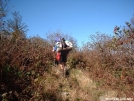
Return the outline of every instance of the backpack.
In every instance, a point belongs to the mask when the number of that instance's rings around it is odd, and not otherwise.
[[[59,61],[61,57],[60,58],[61,53],[59,52],[57,52],[56,55],[56,60],[58,60]]]
[[[66,51],[64,50],[68,51],[72,50],[73,45],[72,44],[71,42],[66,40],[63,38],[61,39],[59,40],[61,41],[56,42],[55,45],[55,51],[59,52],[60,51]]]

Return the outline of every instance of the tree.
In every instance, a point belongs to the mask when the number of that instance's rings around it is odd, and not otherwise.
[[[51,33],[47,33],[46,36],[49,43],[50,43],[53,47],[55,43],[55,39],[58,38],[65,38],[65,39],[70,41],[71,42],[72,42],[74,49],[75,49],[79,48],[77,46],[77,40],[67,34],[64,34],[58,31],[58,32]]]
[[[14,11],[16,12],[12,13],[13,17],[13,20],[11,19],[10,18],[7,22],[7,27],[8,31],[14,34],[16,34],[16,33],[21,35],[21,36],[25,37],[26,32],[28,31],[27,26],[25,23],[22,23],[22,17],[19,13],[19,12]],[[17,34],[17,36],[18,36],[18,35]]]
[[[2,0],[4,1],[0,0],[0,31],[4,30],[5,21],[3,20],[5,16],[6,18],[7,10],[7,5],[9,0]]]

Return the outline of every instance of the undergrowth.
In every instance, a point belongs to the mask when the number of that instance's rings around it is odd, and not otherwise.
[[[0,34],[0,92],[0,100],[7,101],[24,101],[22,100],[29,101],[33,101],[35,100],[42,101],[46,100],[51,101],[98,101],[100,97],[104,95],[108,92],[114,91],[118,93],[114,93],[115,97],[125,97],[132,98],[134,95],[134,51],[134,32],[133,27],[130,26],[129,23],[125,23],[129,26],[125,29],[121,29],[117,26],[114,31],[116,35],[114,37],[110,37],[104,34],[99,33],[95,36],[92,37],[94,41],[93,43],[89,43],[84,44],[81,50],[77,50],[73,51],[69,54],[67,64],[69,72],[69,76],[67,78],[63,78],[60,74],[56,74],[53,70],[58,70],[58,67],[53,67],[54,61],[54,56],[52,52],[52,47],[48,41],[39,37],[28,38],[20,36],[20,32],[14,32],[17,36],[12,35],[7,35],[2,32]]]

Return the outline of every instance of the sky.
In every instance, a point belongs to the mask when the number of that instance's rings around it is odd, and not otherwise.
[[[82,46],[82,42],[88,42],[90,39],[90,35],[92,35],[96,34],[96,32],[104,33],[109,35],[113,35],[113,30],[116,25],[118,26],[122,25],[121,26],[125,25],[126,20],[127,21],[129,22],[130,20],[134,15],[134,0],[10,0],[9,4],[8,5],[10,9],[10,12],[18,11],[22,17],[22,22],[26,24],[27,25],[29,30],[27,33],[27,37],[31,37],[37,35],[43,38],[45,38],[46,33],[52,33],[60,31],[61,32],[70,36],[71,36],[77,40],[78,44],[78,46]]]

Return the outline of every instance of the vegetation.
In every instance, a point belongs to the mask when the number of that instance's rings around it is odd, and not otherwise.
[[[47,36],[48,39],[43,39],[38,36],[33,37],[29,38],[26,37],[27,26],[21,22],[23,18],[16,12],[12,15],[22,23],[15,23],[17,20],[13,19],[4,22],[3,18],[4,16],[0,16],[0,23],[5,23],[0,26],[0,62],[0,100],[3,101],[103,101],[107,98],[133,98],[134,94],[134,32],[133,22],[134,20],[133,18],[131,22],[132,23],[126,22],[126,27],[120,27],[116,26],[114,30],[115,36],[110,36],[100,33],[98,33],[90,38],[94,41],[85,43],[81,48],[81,50],[78,49],[76,40],[70,36],[63,34],[59,32],[53,33],[49,33]],[[65,78],[61,75],[58,66],[54,66],[54,55],[52,52],[52,48],[54,37],[58,35],[61,35],[72,41],[75,46],[73,50],[68,56],[68,62],[67,60],[68,70],[67,77]],[[0,0],[0,4],[1,8],[0,11],[0,15],[6,13],[5,8],[2,8],[4,4]],[[5,27],[4,26],[8,25],[10,26]],[[10,22],[15,22],[11,24]],[[17,24],[18,28],[15,24]]]

